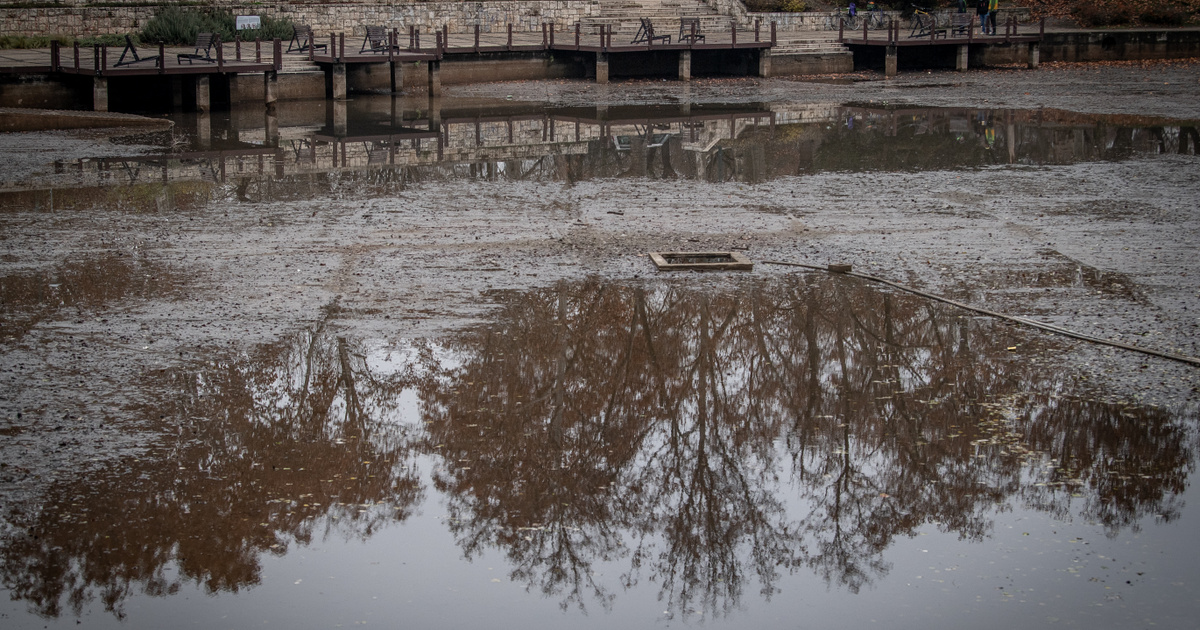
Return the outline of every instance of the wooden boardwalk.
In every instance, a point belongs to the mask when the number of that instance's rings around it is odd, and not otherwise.
[[[510,27],[500,32],[486,32],[477,27],[471,33],[450,33],[447,29],[426,35],[412,30],[406,33],[393,29],[389,34],[390,45],[384,50],[373,52],[366,50],[362,42],[339,33],[317,41],[326,47],[306,53],[307,58],[316,63],[381,63],[394,60],[403,61],[438,60],[455,55],[515,52],[576,51],[598,53],[620,53],[654,51],[760,49],[771,48],[775,43],[774,25],[739,28],[734,24],[727,30],[705,33],[701,42],[679,43],[675,33],[670,33],[673,43],[654,42],[636,43],[627,40],[630,35],[601,28],[598,32],[585,33],[578,23],[572,30],[553,30],[544,25],[541,32],[517,32]]]
[[[887,29],[873,31],[866,28],[854,31],[839,30],[839,41],[845,45],[856,46],[914,46],[980,44],[991,45],[1038,42],[1044,38],[1045,27],[1044,20],[1037,23],[1020,23],[1011,18],[996,34],[986,34],[977,31],[977,20],[970,20],[965,27],[958,28],[948,27],[925,29],[919,34],[904,34],[898,23]]]

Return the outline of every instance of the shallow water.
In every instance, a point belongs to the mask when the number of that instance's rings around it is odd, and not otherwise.
[[[1197,453],[1196,406],[1161,407],[1099,389],[1061,359],[1082,346],[844,276],[742,274],[639,277],[569,278],[489,291],[480,323],[411,336],[387,311],[350,310],[334,298],[314,318],[294,314],[289,333],[271,341],[234,340],[239,323],[218,321],[200,344],[123,335],[70,346],[72,374],[82,389],[91,361],[133,360],[138,378],[98,403],[140,440],[50,479],[32,504],[7,513],[0,551],[4,627],[115,627],[394,624],[398,618],[416,627],[665,625],[862,627],[1187,626],[1200,608],[1192,537],[1199,514],[1186,500]],[[176,131],[148,138],[146,155],[52,163],[34,180],[5,182],[5,213],[95,212],[99,221],[147,212],[189,222],[192,210],[271,204],[265,218],[286,228],[301,202],[347,207],[430,181],[507,184],[608,180],[654,193],[654,180],[693,179],[730,187],[825,171],[878,173],[1086,163],[1195,152],[1195,126],[1185,122],[1075,115],[1065,112],[813,105],[569,108],[363,98],[346,103],[283,104],[274,121],[257,111],[177,117]],[[71,261],[0,277],[4,369],[57,379],[61,371],[12,358],[34,332],[102,318],[117,304],[173,299],[205,288],[183,268],[158,264],[149,235],[129,254],[88,242]],[[1008,285],[1037,289],[1066,286],[1136,301],[1137,289],[1127,277],[1071,265],[1052,274],[997,268]],[[176,361],[137,359],[157,341]],[[31,435],[10,417],[1,435],[16,441]],[[73,416],[66,415],[60,448],[70,456]],[[344,325],[349,318],[370,319],[380,335]]]
[[[618,283],[596,280],[495,296],[502,307],[487,325],[396,346],[338,336],[325,321],[253,351],[155,375],[159,404],[143,411],[164,436],[154,447],[88,475],[55,483],[27,528],[8,532],[2,564],[10,621],[42,623],[37,617],[150,627],[187,618],[202,626],[289,621],[303,625],[383,623],[397,615],[431,626],[462,626],[502,618],[532,626],[646,624],[670,620],[791,627],[799,615],[822,626],[956,624],[984,613],[1010,626],[1060,620],[1181,624],[1198,603],[1190,565],[1168,560],[1189,545],[1193,514],[1182,498],[1195,464],[1195,420],[1131,401],[1099,399],[1054,366],[1057,342],[851,278],[805,276],[730,282],[699,288],[677,281]]]

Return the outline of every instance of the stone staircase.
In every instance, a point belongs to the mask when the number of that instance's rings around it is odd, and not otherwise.
[[[650,18],[657,35],[671,35],[673,41],[679,32],[681,17],[699,18],[701,32],[706,33],[724,32],[729,30],[732,17],[720,13],[702,0],[600,0],[600,15],[580,20],[581,28],[587,33],[598,33],[601,26],[612,27],[615,41],[630,40],[638,33],[641,18]]]
[[[850,54],[850,50],[837,40],[837,36],[817,36],[795,37],[790,33],[778,33],[776,46],[772,48],[772,55],[802,55],[811,54],[818,55],[841,54]]]
[[[282,66],[280,72],[287,73],[323,72],[320,66],[308,60],[307,54],[284,53],[282,57]]]
[[[581,20],[581,27],[585,33],[598,33],[601,26],[613,28],[613,42],[628,42],[638,33],[641,18],[650,18],[658,35],[671,35],[673,42],[679,33],[680,19],[684,17],[700,19],[700,28],[703,33],[722,33],[728,31],[737,18],[720,11],[704,0],[600,0],[600,15]],[[825,55],[850,54],[850,50],[837,41],[836,33],[811,29],[800,31],[778,31],[777,44],[772,50],[772,55]],[[769,33],[769,25],[763,24],[764,34]],[[741,24],[740,28],[748,28],[748,24]]]

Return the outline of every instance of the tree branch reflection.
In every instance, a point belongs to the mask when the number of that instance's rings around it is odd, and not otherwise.
[[[976,542],[989,535],[994,515],[1018,503],[1062,517],[1098,518],[1115,532],[1150,514],[1171,516],[1192,466],[1191,433],[1162,410],[1071,397],[1072,381],[1006,350],[1015,338],[1042,352],[1057,351],[1046,340],[910,296],[882,293],[851,279],[807,276],[696,289],[670,282],[620,287],[594,280],[505,296],[494,325],[457,334],[445,343],[453,361],[427,357],[422,390],[430,447],[442,459],[434,485],[447,494],[451,530],[469,559],[492,547],[504,550],[513,566],[511,578],[582,609],[589,595],[607,606],[615,595],[594,577],[601,565],[623,562],[622,587],[653,583],[671,612],[721,616],[739,605],[750,582],[769,598],[781,573],[805,567],[854,592],[890,570],[884,554],[893,541],[931,525]]]
[[[412,437],[397,421],[399,395],[410,378],[406,374],[380,376],[365,364],[363,348],[344,338],[331,336],[322,322],[279,343],[227,361],[214,362],[197,370],[174,370],[153,374],[147,387],[167,393],[165,402],[135,410],[148,423],[165,422],[170,437],[141,456],[54,485],[37,515],[2,547],[3,585],[40,615],[56,618],[67,608],[77,615],[96,597],[116,617],[124,617],[123,601],[138,592],[153,596],[171,595],[190,582],[210,593],[241,590],[261,582],[259,557],[265,553],[282,555],[291,544],[306,545],[325,536],[366,538],[383,525],[406,519],[424,494],[412,462]]]

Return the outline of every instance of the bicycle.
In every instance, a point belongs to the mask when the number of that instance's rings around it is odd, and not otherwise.
[[[878,5],[875,8],[867,12],[864,19],[868,29],[873,30],[880,30],[886,28],[887,22],[884,12]]]
[[[860,27],[862,23],[859,17],[849,15],[847,8],[842,7],[831,13],[825,16],[823,26],[824,30],[838,30],[843,27],[846,30],[855,30]]]
[[[937,17],[927,9],[912,4],[913,13],[910,18],[912,29],[909,36],[911,38],[928,36],[939,29],[939,25]]]

